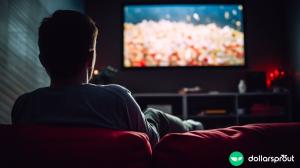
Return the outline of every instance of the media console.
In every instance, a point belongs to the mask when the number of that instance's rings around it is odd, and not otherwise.
[[[142,110],[144,110],[149,107],[153,107],[161,109],[165,112],[170,113],[184,119],[192,119],[201,121],[208,128],[215,128],[252,123],[265,122],[286,122],[291,120],[291,100],[289,93],[254,92],[252,93],[194,93],[185,94],[169,93],[138,93],[133,95],[140,106]]]

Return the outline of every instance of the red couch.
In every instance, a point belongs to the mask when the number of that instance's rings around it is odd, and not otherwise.
[[[139,168],[150,167],[163,168],[202,167],[213,168],[232,167],[228,161],[229,154],[233,151],[239,151],[243,153],[245,158],[254,155],[264,155],[268,156],[273,155],[277,156],[282,154],[291,155],[295,155],[295,163],[249,163],[246,159],[242,167],[299,167],[299,161],[300,123],[288,123],[286,124],[257,124],[202,131],[196,131],[185,133],[175,133],[166,135],[153,150],[153,155],[147,136],[142,133],[94,128],[64,128],[41,126],[10,126],[0,125],[0,168],[13,167],[18,167],[45,168],[49,167],[58,168],[62,167],[67,168],[114,167],[122,167]]]
[[[201,131],[195,131],[184,133],[175,133],[166,135],[156,147],[153,153],[153,160],[155,167],[161,168],[170,167],[174,168],[193,167],[215,168],[232,167],[229,162],[229,155],[234,151],[238,151],[242,153],[245,159],[241,167],[283,167],[300,167],[300,123],[274,124],[254,124],[242,126],[235,126],[226,128]],[[261,155],[264,156],[281,156],[283,153],[289,156],[293,155],[295,158],[295,162],[288,163],[286,162],[268,163],[264,162],[249,162],[248,157]]]
[[[131,131],[120,131],[96,128],[64,128],[41,126],[2,126],[0,128],[0,167],[3,168],[9,167],[16,168],[72,168],[84,168],[117,167],[145,168],[150,166],[150,161],[152,150],[148,138],[145,134]]]

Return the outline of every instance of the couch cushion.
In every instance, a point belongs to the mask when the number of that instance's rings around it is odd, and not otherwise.
[[[152,151],[149,143],[148,138],[145,134],[131,131],[120,131],[107,129],[93,128],[63,128],[43,126],[9,126],[0,125],[0,167],[40,167],[38,168],[45,167],[85,168],[98,167],[121,167],[125,165],[129,167],[139,168],[142,167],[148,167]]]
[[[154,150],[153,154],[155,166],[161,168],[170,167],[174,168],[191,167],[217,168],[228,167],[232,167],[229,162],[229,155],[234,151],[240,151],[244,156],[245,160],[243,164],[243,167],[290,167],[299,167],[300,158],[299,151],[300,135],[299,137],[300,129],[300,123],[290,123],[284,124],[274,123],[272,124],[254,124],[242,126],[235,126],[226,128],[200,131],[195,131],[184,133],[175,133],[166,135],[159,143]],[[283,154],[294,155],[297,161],[293,163],[257,163],[253,162],[249,163],[248,159],[251,155],[258,156],[256,155],[273,156],[280,156]]]

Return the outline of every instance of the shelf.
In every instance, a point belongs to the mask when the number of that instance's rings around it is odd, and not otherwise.
[[[181,97],[183,96],[177,93],[136,93],[131,95],[133,95],[133,97]]]
[[[225,126],[245,124],[259,122],[274,122],[289,121],[291,110],[290,93],[255,92],[247,93],[239,93],[231,92],[221,93],[216,93],[189,93],[184,95],[176,93],[143,93],[133,94],[141,108],[144,109],[149,105],[167,105],[172,106],[172,113],[177,116],[183,119],[192,119],[200,121],[209,128],[215,128]],[[203,111],[213,109],[223,109],[227,112],[224,114],[214,114],[198,115]],[[250,114],[251,110],[256,110],[256,112],[260,110],[266,114]],[[237,114],[241,110],[245,111],[243,115]],[[269,112],[274,112],[273,114]]]
[[[135,97],[181,97],[183,96],[196,97],[194,96],[199,97],[205,96],[203,97],[216,96],[266,96],[283,95],[289,95],[289,93],[282,93],[264,92],[248,92],[244,93],[228,92],[221,92],[211,93],[207,92],[209,93],[190,93],[186,94],[172,93],[139,93],[131,94]]]
[[[260,116],[254,115],[256,116],[247,115],[245,116],[240,116],[239,119],[239,125],[249,124],[254,123],[272,123],[283,122],[287,122],[289,119],[287,115],[272,115]]]
[[[251,114],[248,114],[244,115],[239,115],[239,118],[271,118],[274,117],[272,118],[281,117],[289,117],[285,114],[273,114],[259,115]]]
[[[211,115],[197,116],[189,116],[190,119],[232,119],[237,117],[236,115],[226,114],[222,115]]]

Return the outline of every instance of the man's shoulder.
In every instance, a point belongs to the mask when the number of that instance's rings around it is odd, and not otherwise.
[[[34,91],[21,94],[15,101],[12,109],[12,119],[14,120],[15,115],[21,111],[21,110],[24,111],[24,108],[23,108],[30,100],[33,94],[35,94],[36,89],[35,91],[34,89]]]
[[[103,97],[108,101],[116,101],[122,104],[127,104],[126,106],[132,102],[135,102],[133,97],[132,96],[130,91],[125,87],[121,85],[115,84],[102,85],[98,85],[88,84],[89,89],[90,87],[89,92],[93,92],[91,94],[95,97],[99,96],[97,95],[101,95],[101,97]]]
[[[129,93],[131,92],[126,88],[123,86],[116,84],[111,84],[107,85],[101,85],[106,89],[117,91],[128,94]]]
[[[79,87],[74,88],[70,88],[66,90],[64,89],[55,89],[47,87],[41,88],[39,88],[30,92],[25,93],[18,97],[17,101],[22,102],[33,97],[49,97],[49,95],[63,95],[67,94],[67,95],[72,92],[72,95],[78,92],[79,94],[83,92],[87,95],[94,96],[96,96],[100,94],[102,95],[106,95],[108,99],[108,97],[117,97],[122,98],[130,96],[131,92],[125,87],[117,84],[101,85],[88,84],[78,88]]]
[[[42,91],[47,89],[45,88],[38,88],[38,89],[28,92],[21,94],[18,98],[18,100],[23,100],[28,98],[32,96],[33,95],[41,93],[39,92],[44,92]]]
[[[22,102],[24,102],[29,96],[30,98],[31,93],[30,91],[29,93],[25,93],[21,95],[17,98],[15,102],[16,102],[16,105],[18,101],[19,103]]]
[[[99,87],[100,87],[111,94],[123,99],[126,98],[124,99],[128,99],[130,97],[131,93],[126,87],[116,84],[110,84],[108,85],[99,85]]]

